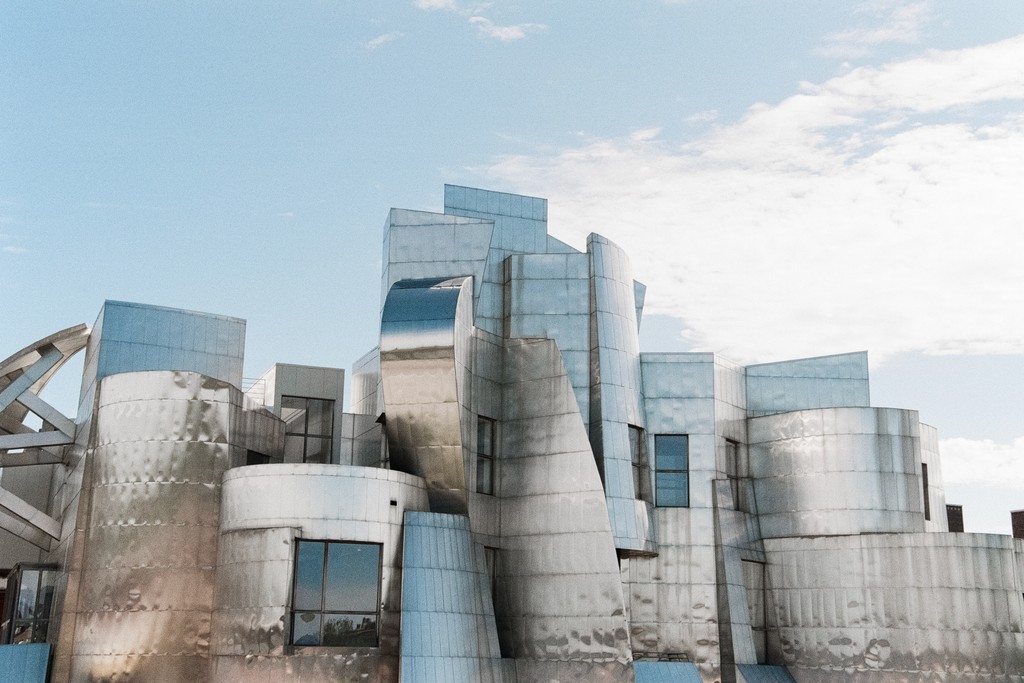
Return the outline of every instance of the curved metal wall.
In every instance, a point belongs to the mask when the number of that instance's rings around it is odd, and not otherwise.
[[[235,468],[224,476],[216,607],[212,628],[213,680],[226,682],[300,680],[313,683],[342,680],[398,681],[402,567],[401,555],[403,514],[407,510],[422,511],[428,508],[427,491],[420,477],[385,469],[350,466],[301,464],[273,464]],[[378,648],[293,648],[287,645],[295,538],[373,542],[383,544],[381,607]]]
[[[617,548],[649,552],[656,551],[656,530],[651,521],[654,506],[642,500],[640,492],[635,491],[630,447],[629,426],[646,427],[642,405],[642,387],[635,289],[628,257],[623,250],[603,237],[592,233],[588,238],[587,247],[590,256],[591,326],[590,351],[591,382],[589,431],[591,443],[602,473],[612,527]]]
[[[786,663],[798,683],[839,680],[878,683],[905,681],[944,681],[1017,682],[1024,674],[1024,579],[1014,569],[1024,550],[1008,536],[952,533],[916,533],[814,538],[767,539],[769,601],[769,649],[774,662]]]
[[[628,680],[632,676],[630,640],[615,549],[602,486],[572,388],[553,340],[507,340],[506,345],[506,370],[504,420],[501,433],[500,586],[495,609],[500,637],[514,658],[519,681],[558,680]]]
[[[444,280],[399,281],[391,288],[382,312],[380,362],[388,443],[392,468],[422,477],[426,482],[433,511],[460,514],[467,513],[467,482],[463,443],[462,418],[472,326],[472,277],[461,277]]]
[[[77,590],[77,603],[70,601],[64,620],[76,619],[67,636],[74,638],[69,672],[71,681],[204,681],[209,673],[210,610],[213,604],[221,475],[231,465],[230,416],[242,403],[240,391],[224,382],[193,373],[157,371],[112,375],[99,383],[88,487],[91,499],[83,536],[82,571]]]
[[[832,408],[792,412],[753,418],[749,421],[750,465],[762,537],[767,538],[791,536],[833,535],[924,530],[923,503],[920,475],[920,434],[916,411],[881,408]]]

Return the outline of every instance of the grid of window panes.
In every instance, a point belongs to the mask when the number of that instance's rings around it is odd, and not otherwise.
[[[377,647],[378,635],[381,545],[369,543],[297,540],[295,571],[293,589],[291,644],[302,646]]]
[[[1,631],[3,643],[13,644],[46,642],[54,592],[58,573],[56,569],[31,565],[17,568],[8,575],[5,612]]]
[[[495,424],[494,420],[479,415],[477,422],[477,454],[476,489],[478,493],[494,495],[494,462]]]
[[[631,461],[633,477],[634,493],[636,499],[650,501],[650,491],[648,467],[643,429],[629,424],[628,429]]]
[[[330,463],[333,431],[334,400],[289,396],[281,396],[281,417],[286,422],[285,434],[285,462]]]
[[[680,434],[655,435],[655,476],[656,504],[661,507],[689,507],[688,481],[689,477],[688,466],[688,436]]]

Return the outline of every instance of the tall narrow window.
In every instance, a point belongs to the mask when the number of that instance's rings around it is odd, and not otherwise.
[[[650,501],[650,488],[644,431],[640,428],[629,424],[628,429],[634,491],[635,499]]]
[[[656,504],[661,507],[689,507],[688,469],[689,465],[688,450],[688,435],[674,434],[655,435],[655,474]]]
[[[285,434],[285,462],[330,463],[332,446],[334,401],[330,400],[288,396],[281,396],[281,417],[286,422]]]
[[[725,439],[726,472],[731,488],[735,509],[747,512],[751,511],[747,495],[745,480],[750,476],[739,443],[729,439]]]
[[[297,540],[293,591],[291,644],[301,646],[331,646],[376,647],[378,643],[378,630],[381,548],[379,544],[350,542]]]
[[[924,508],[924,519],[930,521],[931,518],[930,513],[930,507],[928,473],[927,464],[922,463],[921,467]]]
[[[494,495],[494,462],[495,424],[494,420],[479,415],[477,422],[477,447],[476,492],[489,495]]]

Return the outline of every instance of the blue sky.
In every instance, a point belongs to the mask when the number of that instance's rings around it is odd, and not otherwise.
[[[948,500],[964,504],[968,530],[1009,532],[1008,509],[1024,508],[1024,199],[1024,2],[765,1],[411,2],[0,2],[0,268],[6,285],[0,357],[62,327],[93,320],[104,298],[138,301],[240,316],[248,320],[246,375],[257,375],[275,361],[346,366],[375,344],[382,225],[391,206],[440,211],[442,184],[448,182],[549,197],[552,234],[579,247],[591,230],[605,235],[632,253],[635,275],[649,286],[643,346],[650,350],[714,350],[739,361],[752,362],[866,349],[871,353],[874,403],[921,409],[922,420],[940,428]]]

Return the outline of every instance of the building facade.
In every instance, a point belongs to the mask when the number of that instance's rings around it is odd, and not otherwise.
[[[0,680],[71,682],[400,681],[405,682],[662,681],[933,681],[1024,682],[1024,539],[949,532],[936,434],[913,410],[871,406],[865,352],[742,367],[711,353],[640,353],[638,335],[645,294],[622,248],[595,234],[581,252],[548,235],[544,199],[446,185],[444,214],[392,209],[385,225],[379,346],[354,363],[348,412],[343,412],[343,370],[282,364],[243,386],[244,320],[108,300],[94,325],[71,327],[28,346],[0,363],[0,565],[7,573],[0,651]],[[78,415],[65,417],[37,395],[55,371],[80,350],[85,356]]]

